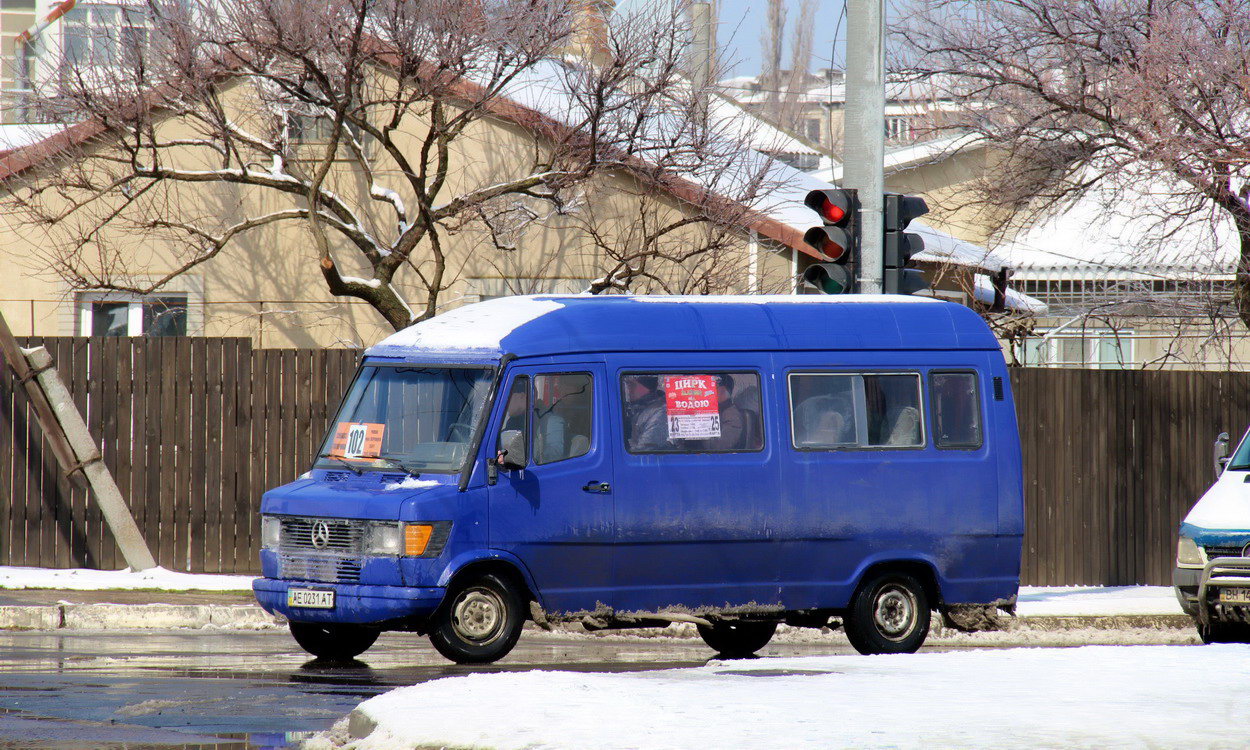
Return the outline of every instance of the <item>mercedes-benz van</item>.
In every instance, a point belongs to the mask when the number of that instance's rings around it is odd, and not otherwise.
[[[1221,434],[1216,442],[1215,467],[1217,479],[1189,512],[1180,526],[1176,565],[1173,576],[1175,593],[1184,611],[1192,616],[1204,642],[1229,642],[1250,643],[1250,432],[1246,433],[1231,458],[1227,457],[1228,434]]]
[[[726,656],[747,656],[766,645],[779,623],[818,628],[843,626],[852,644],[863,653],[913,652],[926,640],[933,610],[957,627],[975,628],[998,608],[1012,610],[1017,595],[1023,525],[1021,455],[1011,391],[999,344],[978,315],[963,306],[917,297],[849,296],[668,297],[527,296],[471,304],[398,332],[368,350],[308,474],[263,495],[263,575],[253,586],[263,608],[286,617],[296,641],[316,657],[350,658],[361,653],[385,630],[427,633],[438,652],[461,664],[499,660],[515,645],[524,622],[578,621],[590,629],[694,623],[709,646]]]

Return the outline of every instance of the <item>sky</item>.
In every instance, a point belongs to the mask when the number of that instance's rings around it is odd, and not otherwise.
[[[761,66],[761,31],[764,25],[767,0],[720,0],[718,38],[726,64],[737,62],[732,71],[736,75],[749,75],[758,73]],[[843,0],[818,0],[813,41],[812,70],[829,67],[831,59],[836,59],[836,68],[844,65],[843,49],[846,27]],[[801,0],[786,0],[788,12],[786,38],[790,40]],[[788,65],[788,48],[784,65]]]

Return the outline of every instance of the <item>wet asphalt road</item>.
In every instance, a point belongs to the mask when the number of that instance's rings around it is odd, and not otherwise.
[[[396,687],[469,672],[540,669],[625,671],[697,666],[713,656],[699,639],[552,636],[527,629],[513,654],[491,667],[458,667],[442,659],[421,636],[388,632],[353,665],[329,665],[309,660],[285,631],[0,632],[0,748],[191,747],[236,748],[286,747],[304,734],[326,729],[364,699]],[[772,644],[763,652],[768,655],[805,655],[849,652],[843,639],[820,643]]]

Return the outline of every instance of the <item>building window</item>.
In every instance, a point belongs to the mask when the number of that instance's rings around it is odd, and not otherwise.
[[[804,122],[804,133],[806,138],[813,143],[820,143],[821,139],[821,124],[819,119],[809,119]]]
[[[315,115],[292,113],[288,119],[289,140],[293,143],[329,143],[333,131],[333,117],[327,114],[321,115]],[[353,123],[344,121],[344,138],[349,134],[359,140],[361,130]]]
[[[887,140],[896,141],[907,141],[911,140],[912,132],[911,124],[909,118],[904,116],[887,116],[885,119],[885,136]]]
[[[150,23],[144,6],[97,3],[92,3],[77,6],[65,16],[63,30],[63,58],[67,65],[114,65],[121,61],[122,55],[128,50],[142,50],[148,45]]]
[[[79,304],[79,334],[86,336],[133,336],[166,337],[187,335],[187,297],[180,295],[153,296],[138,298],[126,298],[113,295],[84,295]]]
[[[1016,358],[1026,366],[1104,369],[1125,369],[1133,364],[1133,344],[1131,331],[1093,330],[1088,329],[1070,332],[1064,331],[1049,336],[1045,330],[1039,330],[1036,336],[1026,339],[1016,352]]]

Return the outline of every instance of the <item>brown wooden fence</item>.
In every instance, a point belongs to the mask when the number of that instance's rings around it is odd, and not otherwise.
[[[24,338],[23,344],[48,346],[87,421],[161,566],[199,572],[255,573],[257,568],[258,498],[265,489],[289,481],[305,470],[356,364],[357,351],[252,349],[250,339],[152,339]],[[1022,579],[1036,585],[1169,583],[1177,523],[1211,480],[1211,442],[1218,431],[1238,434],[1250,420],[1250,374],[1022,369],[1012,373],[1025,459],[1026,529]],[[62,480],[10,372],[0,369],[0,564],[115,569],[125,566],[93,502]]]
[[[258,503],[264,489],[292,480],[307,468],[313,449],[356,366],[357,351],[252,349],[251,339],[167,339],[59,337],[22,339],[23,346],[46,345],[87,421],[160,566],[202,572],[252,573],[258,568]],[[94,502],[62,480],[10,371],[0,366],[0,564],[115,569],[125,566]]]

